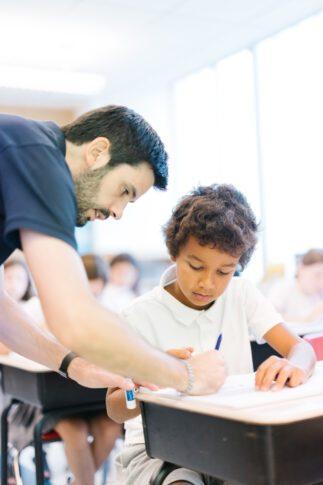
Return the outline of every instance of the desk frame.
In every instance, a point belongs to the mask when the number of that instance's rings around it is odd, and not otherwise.
[[[295,485],[314,484],[323,481],[323,416],[282,424],[263,424],[241,421],[223,416],[210,415],[146,401],[140,401],[142,414],[147,455],[195,470],[236,484],[261,485]]]
[[[14,359],[2,356],[0,360],[0,367],[2,374],[2,388],[4,393],[12,397],[10,404],[2,411],[1,418],[1,485],[7,485],[8,473],[7,461],[8,451],[8,415],[13,404],[23,402],[38,406],[42,411],[43,415],[33,429],[34,438],[36,473],[36,484],[44,485],[44,469],[42,449],[42,431],[48,419],[57,418],[57,421],[67,416],[95,411],[106,412],[105,399],[106,390],[85,388],[74,381],[64,378],[57,373],[28,361],[16,363]]]

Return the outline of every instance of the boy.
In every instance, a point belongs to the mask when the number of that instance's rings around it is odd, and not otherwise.
[[[257,289],[241,278],[232,278],[236,269],[243,270],[250,258],[257,241],[257,226],[255,217],[244,196],[231,185],[214,185],[199,188],[180,201],[164,230],[168,250],[174,265],[166,270],[161,280],[161,286],[137,299],[125,313],[126,320],[152,344],[163,349],[187,347],[178,351],[176,355],[186,358],[190,356],[191,346],[198,353],[213,349],[220,333],[223,337],[220,351],[227,366],[229,374],[249,373],[253,370],[249,336],[249,328],[259,341],[263,338],[286,358],[271,356],[256,371],[255,387],[267,392],[275,379],[272,391],[280,390],[284,385],[296,386],[305,382],[315,366],[315,356],[310,346],[287,330],[281,322],[281,317]],[[127,410],[123,391],[113,387],[107,393],[107,410],[110,417],[118,422],[126,421],[126,431],[125,448],[117,459],[119,485],[148,485],[150,479],[163,462],[146,456],[138,403],[136,410]],[[198,485],[220,483],[214,478],[205,476],[187,469],[179,468],[168,475],[162,485],[189,484]]]

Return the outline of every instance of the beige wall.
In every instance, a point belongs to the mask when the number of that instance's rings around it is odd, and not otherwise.
[[[54,121],[56,123],[61,126],[70,122],[75,118],[75,113],[73,110],[63,109],[55,109],[34,107],[18,106],[8,106],[0,104],[0,112],[5,113],[14,114],[41,121],[48,120]]]

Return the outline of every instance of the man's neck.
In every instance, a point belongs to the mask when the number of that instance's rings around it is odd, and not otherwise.
[[[65,139],[66,145],[66,154],[65,159],[73,177],[83,171],[86,166],[84,159],[84,145],[76,145],[69,141]]]

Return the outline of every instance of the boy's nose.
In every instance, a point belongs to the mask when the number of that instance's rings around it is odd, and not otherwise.
[[[205,289],[209,289],[209,290],[213,288],[214,287],[214,283],[213,279],[211,275],[205,275],[201,280],[200,285]]]

